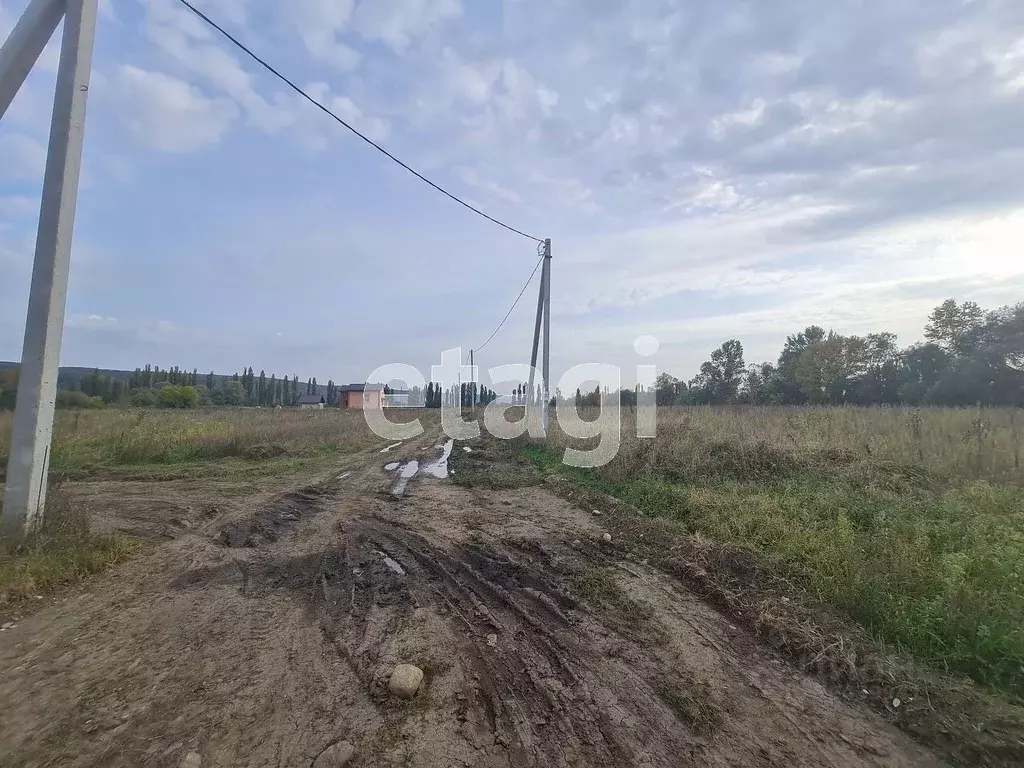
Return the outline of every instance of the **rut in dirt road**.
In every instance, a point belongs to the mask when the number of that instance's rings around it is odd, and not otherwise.
[[[385,685],[391,667],[386,658],[395,638],[417,631],[444,661],[428,672],[438,689],[420,693],[430,705],[445,708],[447,738],[468,743],[483,765],[534,766],[587,765],[645,766],[726,765],[740,758],[771,766],[773,759],[846,764],[844,749],[811,745],[777,750],[742,732],[715,744],[714,734],[730,707],[708,682],[665,654],[665,630],[648,614],[595,613],[578,598],[580,579],[609,563],[602,551],[558,542],[472,536],[468,541],[434,540],[423,534],[415,496],[401,512],[402,521],[386,514],[362,516],[338,524],[336,547],[247,567],[245,591],[254,596],[285,589],[304,602],[329,643],[350,664],[387,717],[390,704]],[[415,618],[425,612],[443,620],[436,627],[418,627]]]
[[[599,657],[577,612],[580,604],[560,587],[571,570],[583,571],[584,561],[572,553],[557,571],[541,552],[502,553],[483,546],[460,547],[451,555],[412,531],[380,519],[367,519],[345,524],[338,550],[269,564],[247,574],[250,592],[285,588],[299,594],[318,612],[325,635],[383,700],[378,649],[384,637],[402,632],[416,609],[426,607],[449,620],[454,656],[466,683],[457,695],[457,718],[465,735],[478,748],[503,747],[511,766],[583,765],[632,765],[649,748],[656,765],[694,749],[674,714],[642,679],[604,682],[593,672]]]

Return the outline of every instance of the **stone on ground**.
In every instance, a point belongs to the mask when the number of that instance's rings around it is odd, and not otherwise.
[[[388,686],[391,693],[403,699],[410,699],[414,697],[420,686],[424,677],[423,671],[414,665],[400,664],[393,671]]]
[[[200,754],[196,752],[189,752],[184,758],[181,764],[182,768],[201,768],[202,764],[202,759]]]

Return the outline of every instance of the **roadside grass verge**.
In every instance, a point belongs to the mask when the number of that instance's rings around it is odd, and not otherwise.
[[[658,410],[658,437],[639,441],[626,410],[621,448],[608,464],[591,470],[562,464],[563,448],[593,449],[598,441],[568,437],[554,420],[547,443],[517,440],[513,450],[546,475],[546,485],[586,509],[605,509],[603,520],[621,556],[642,559],[674,576],[830,685],[863,702],[961,765],[1024,765],[1024,470],[1020,465],[1019,411],[872,409],[675,408]]]
[[[132,556],[141,547],[139,543],[118,537],[93,535],[90,530],[88,516],[68,500],[58,487],[52,487],[47,494],[47,514],[41,527],[22,544],[16,547],[0,540],[0,608],[14,606],[25,601],[44,596],[58,589],[79,583]]]
[[[612,549],[623,559],[644,562],[680,580],[692,592],[727,615],[732,623],[744,626],[807,673],[816,676],[842,696],[866,704],[896,726],[943,755],[954,766],[1016,766],[1024,764],[1024,707],[1014,693],[994,689],[919,661],[884,642],[780,573],[768,558],[741,546],[719,543],[672,518],[650,515],[600,489],[601,482],[580,483],[566,476],[582,472],[571,468],[569,472],[548,474],[545,487],[586,511],[602,509],[601,523],[613,536]],[[681,705],[680,715],[700,722],[699,712],[686,715],[687,701],[675,701],[671,690],[662,696],[670,706]],[[602,579],[586,588],[600,597]],[[693,691],[690,684],[680,690]]]
[[[683,533],[696,534],[755,553],[766,568],[809,592],[814,598],[864,627],[876,640],[941,670],[964,673],[979,682],[1024,700],[1024,592],[1020,583],[1024,560],[1024,489],[976,483],[950,487],[893,489],[889,484],[864,485],[840,476],[809,472],[755,483],[724,476],[696,483],[681,481],[664,472],[648,471],[622,481],[600,470],[583,470],[562,465],[558,451],[535,444],[520,448],[542,471],[564,476],[582,486],[614,496],[650,516],[672,520]]]

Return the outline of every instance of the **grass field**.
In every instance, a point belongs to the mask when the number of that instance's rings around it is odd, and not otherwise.
[[[244,462],[329,456],[359,450],[382,442],[368,428],[359,412],[338,410],[209,409],[196,411],[150,410],[60,411],[57,415],[50,469],[52,474],[74,478],[143,467],[188,468],[228,459]],[[11,413],[0,411],[0,466],[6,467],[10,439]]]
[[[561,464],[561,447],[593,448],[593,442],[571,439],[554,424],[550,444],[524,444],[520,450],[542,469],[622,499],[648,515],[671,521],[679,530],[750,551],[771,570],[866,629],[881,644],[943,670],[960,672],[1020,700],[1024,695],[1024,592],[1020,583],[1024,563],[1024,472],[1020,464],[1024,412],[1009,410],[954,410],[866,409],[850,408],[659,408],[658,438],[644,441],[628,437],[631,425],[623,423],[623,445],[614,461],[596,471],[575,469]]]
[[[109,410],[75,412],[58,411],[50,466],[51,481],[45,526],[21,546],[13,548],[0,540],[0,605],[33,598],[78,581],[128,557],[138,546],[137,542],[90,533],[88,517],[60,489],[61,480],[97,479],[184,480],[207,478],[243,480],[250,475],[266,476],[306,468],[312,473],[338,456],[378,445],[383,441],[370,431],[361,413],[351,411],[223,409],[193,411]],[[11,412],[0,412],[0,472],[5,471],[10,445]]]

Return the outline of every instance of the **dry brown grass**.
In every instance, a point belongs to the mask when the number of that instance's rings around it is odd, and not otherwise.
[[[622,446],[615,460],[604,470],[624,478],[641,469],[664,469],[699,476],[734,468],[746,473],[762,470],[776,476],[782,471],[803,470],[815,465],[848,465],[856,472],[858,463],[893,464],[947,479],[984,480],[996,483],[1024,485],[1024,411],[1017,409],[889,408],[843,407],[675,407],[658,409],[658,438],[654,441],[635,438],[635,411],[623,408]],[[581,442],[564,434],[552,419],[551,442],[555,447],[578,446]]]
[[[107,468],[156,464],[175,465],[230,458],[259,461],[281,457],[328,455],[357,451],[383,443],[368,428],[361,412],[341,410],[206,409],[194,411],[112,410],[57,413],[51,467],[54,472],[87,473]],[[6,466],[10,438],[11,413],[0,413],[0,466]]]

